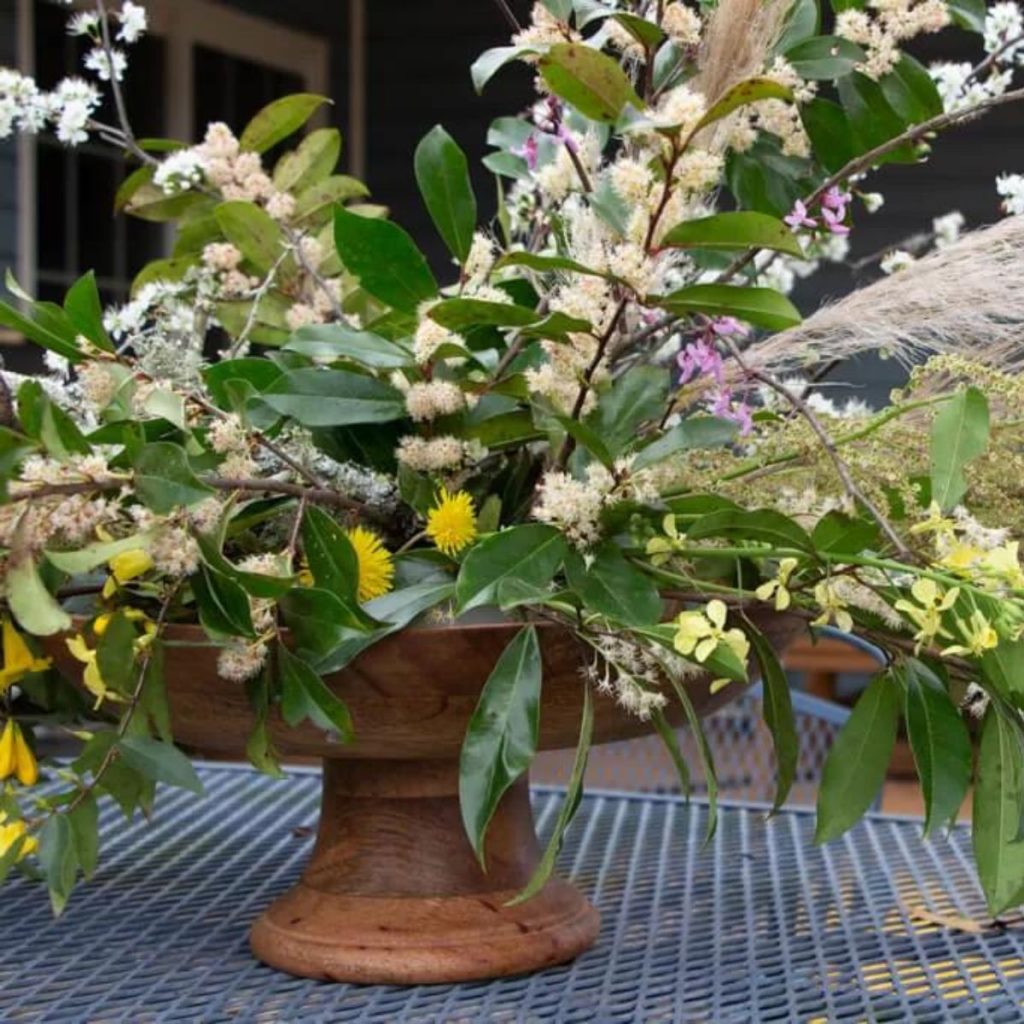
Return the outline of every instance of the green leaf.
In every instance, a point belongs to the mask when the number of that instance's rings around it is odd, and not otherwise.
[[[994,706],[989,708],[982,727],[976,774],[972,813],[973,850],[980,881],[991,914],[995,915],[1024,902],[1024,843],[1019,840],[1022,805],[1024,801],[1024,762],[1019,731],[1007,721],[1000,709]]]
[[[380,624],[356,605],[344,601],[334,593],[316,588],[297,587],[281,598],[279,605],[286,624],[293,634],[300,653],[322,658],[351,637],[353,630],[364,633]]]
[[[953,21],[960,27],[978,33],[983,33],[987,11],[987,5],[985,0],[948,0],[947,6]]]
[[[306,508],[301,527],[302,546],[317,586],[333,593],[349,604],[358,603],[359,560],[346,533],[327,512],[315,505]]]
[[[279,765],[277,753],[274,749],[269,735],[268,720],[270,705],[270,668],[269,663],[264,671],[246,684],[246,693],[257,722],[246,743],[246,755],[250,762],[261,772],[275,778],[282,778],[283,774]]]
[[[128,765],[145,777],[153,781],[181,788],[202,796],[203,786],[189,759],[172,744],[142,736],[123,737],[117,745],[120,755]]]
[[[186,452],[181,446],[168,442],[156,442],[144,446],[136,459],[134,467],[134,484],[137,495],[152,511],[164,515],[183,507],[187,507],[207,499],[214,493],[213,489],[200,481],[191,470]]]
[[[792,519],[772,509],[751,510],[726,508],[709,513],[687,528],[687,539],[696,540],[711,537],[724,537],[738,541],[759,542],[777,547],[794,548],[809,551],[813,549],[811,539],[803,528]]]
[[[537,323],[543,317],[532,309],[512,303],[494,302],[485,300],[468,298],[454,298],[441,301],[430,309],[429,316],[436,322],[452,331],[461,332],[477,326],[523,326]]]
[[[583,705],[580,724],[580,730],[574,760],[564,798],[545,850],[533,874],[522,891],[506,905],[513,906],[527,901],[542,890],[552,875],[558,855],[562,847],[565,835],[581,803],[585,773],[592,739],[594,718],[593,699],[590,685],[583,682]]]
[[[803,252],[795,235],[781,220],[767,214],[749,211],[722,213],[681,223],[667,233],[661,243],[663,247],[692,247],[717,250],[733,250],[751,247],[779,251],[803,258]]]
[[[748,625],[745,630],[757,658],[762,679],[763,701],[763,717],[773,739],[777,773],[776,791],[773,803],[773,812],[779,810],[785,802],[795,779],[799,755],[799,745],[788,680],[773,647],[759,630]]]
[[[540,58],[539,65],[543,80],[553,93],[569,103],[590,120],[612,123],[617,120],[627,105],[642,109],[643,103],[637,95],[629,78],[617,62],[610,57],[583,43],[563,43],[554,45]]]
[[[823,167],[830,172],[836,172],[848,164],[858,153],[850,123],[842,107],[827,99],[817,97],[809,103],[802,105],[800,109],[802,122],[813,147],[814,154]]]
[[[263,276],[269,274],[281,257],[284,250],[285,240],[281,228],[264,210],[253,203],[244,201],[231,201],[220,204],[213,212],[217,222],[227,239],[239,249],[247,261]]]
[[[111,689],[124,696],[130,695],[134,690],[137,677],[134,646],[137,635],[135,628],[122,612],[118,611],[113,615],[99,639],[97,647],[97,666],[104,681]]]
[[[514,45],[491,48],[482,53],[472,65],[470,71],[472,81],[477,94],[481,93],[491,78],[503,67],[515,60],[529,54],[534,54],[544,47],[529,45]]]
[[[250,603],[247,593],[236,580],[204,564],[191,581],[201,624],[207,630],[216,635],[256,638],[256,633],[252,622]]]
[[[39,322],[35,317],[39,316],[37,308],[33,306],[33,318],[27,318],[6,302],[0,301],[0,325],[23,335],[29,340],[48,350],[52,351],[74,363],[81,361],[84,357],[74,340],[74,335],[68,337],[66,332]]]
[[[278,645],[278,662],[281,674],[282,696],[282,713],[288,725],[294,726],[307,717],[324,730],[338,735],[342,743],[350,743],[355,736],[350,713],[344,702],[336,696],[314,669],[303,660],[292,653],[283,645]]]
[[[651,720],[672,762],[679,779],[681,792],[688,801],[691,791],[691,780],[689,767],[680,749],[679,738],[676,731],[668,721],[662,709],[656,707],[652,709]]]
[[[879,84],[859,72],[855,72],[838,80],[837,86],[843,108],[852,127],[857,153],[864,153],[900,135],[907,126],[906,121],[893,109]],[[917,159],[915,147],[911,145],[904,145],[880,158],[878,163],[893,162],[912,162]]]
[[[818,0],[795,0],[788,10],[782,33],[775,47],[775,52],[784,54],[798,43],[817,34],[820,29],[820,14]]]
[[[908,54],[903,54],[893,71],[879,79],[882,92],[894,110],[907,124],[923,122],[943,112],[943,102],[936,85],[928,70]]]
[[[99,835],[98,808],[95,798],[91,795],[84,796],[75,808],[67,813],[75,859],[80,866],[86,878],[91,877],[97,865],[99,850]]]
[[[478,859],[484,866],[486,831],[501,799],[514,782],[527,770],[536,752],[538,736],[542,669],[540,649],[535,626],[526,626],[518,633],[502,654],[488,678],[466,732],[460,758],[459,793],[463,825]]]
[[[866,55],[861,47],[841,37],[826,35],[807,39],[797,44],[785,52],[785,58],[802,78],[814,80],[833,80],[848,74],[858,65],[865,61]]]
[[[817,802],[817,823],[815,841],[819,843],[827,842],[839,837],[855,824],[870,807],[882,787],[895,741],[900,709],[899,687],[888,672],[875,677],[861,696],[831,747],[824,766]]]
[[[327,98],[317,95],[300,93],[284,97],[269,104],[257,113],[244,130],[240,139],[241,150],[246,151],[264,153],[300,129],[324,103],[328,103]]]
[[[926,814],[924,835],[955,818],[969,787],[972,763],[971,741],[961,714],[950,698],[942,682],[928,666],[911,657],[906,663],[904,673],[906,688],[905,720],[910,744],[925,800]]]
[[[614,459],[601,438],[595,430],[583,423],[568,416],[556,415],[555,418],[572,438],[584,449],[592,455],[607,468],[612,469]]]
[[[931,462],[932,500],[938,503],[943,511],[949,511],[959,503],[967,491],[967,483],[963,472],[966,465],[986,451],[989,435],[989,407],[985,395],[976,387],[968,387],[955,395],[944,404],[934,418],[931,435]]]
[[[64,813],[55,813],[50,816],[40,831],[38,857],[49,892],[54,913],[59,916],[65,907],[75,882],[78,867],[71,823]]]
[[[25,631],[36,636],[50,636],[70,629],[72,625],[71,617],[67,614],[46,587],[40,575],[37,564],[29,557],[21,557],[8,562],[4,591],[11,613]]]
[[[684,710],[691,730],[697,742],[698,756],[705,779],[708,803],[708,814],[705,838],[705,846],[711,841],[717,829],[718,817],[718,785],[713,756],[701,723],[684,684],[674,677],[670,677],[671,683]]]
[[[501,269],[511,266],[522,266],[541,273],[554,272],[568,272],[614,280],[615,276],[604,272],[595,270],[569,258],[558,256],[539,255],[534,253],[517,251],[505,254],[495,263],[495,269]]]
[[[705,114],[691,133],[691,138],[705,127],[727,116],[740,107],[768,99],[793,100],[791,90],[770,79],[754,77],[741,82],[729,89]]]
[[[753,325],[772,330],[780,330],[800,324],[802,318],[798,310],[784,295],[770,288],[709,284],[689,285],[663,297],[652,297],[650,301],[678,315],[702,313],[712,316],[733,316]]]
[[[664,32],[657,24],[634,14],[624,13],[617,13],[612,16],[650,53],[657,49],[666,37]]]
[[[336,323],[304,327],[298,330],[284,347],[284,351],[295,352],[315,360],[347,359],[373,369],[395,369],[411,366],[415,362],[412,354],[399,344],[367,331],[360,331],[342,323]]]
[[[439,233],[452,254],[461,264],[465,263],[470,251],[477,221],[477,205],[470,178],[466,156],[462,150],[442,126],[437,125],[421,140],[414,154],[414,166],[417,182],[425,204]]]
[[[73,551],[61,552],[46,552],[47,560],[60,570],[71,575],[79,575],[90,572],[119,554],[138,549],[146,549],[152,538],[151,533],[143,532],[114,541],[93,543]]]
[[[628,626],[642,626],[658,623],[663,610],[663,604],[657,588],[651,579],[639,569],[626,560],[617,544],[607,540],[593,552],[587,562],[576,551],[570,551],[566,560],[566,574],[569,585],[583,602],[587,610],[602,615],[616,623]]]
[[[486,538],[472,547],[463,562],[456,584],[456,600],[460,613],[475,607],[495,602],[500,584],[506,580],[516,580],[539,588],[550,582],[560,568],[567,551],[566,541],[558,529],[544,524],[526,524],[503,531]]]
[[[711,416],[693,416],[678,424],[661,435],[658,439],[639,450],[633,462],[633,469],[637,470],[654,465],[684,451],[716,447],[731,443],[737,436],[738,426],[734,422]]]
[[[630,369],[617,379],[612,387],[601,396],[595,411],[588,419],[587,425],[602,439],[609,453],[615,457],[635,438],[638,428],[644,423],[658,420],[663,413],[671,381],[670,373],[662,368],[642,365]]]
[[[816,525],[811,538],[814,547],[819,553],[833,555],[858,554],[867,549],[876,549],[880,541],[880,533],[878,525],[873,521],[860,518],[852,518],[841,511],[833,511],[826,514]]]
[[[262,397],[262,401],[279,414],[291,417],[306,427],[321,428],[370,423],[383,423],[405,418],[406,412],[404,396],[390,385],[371,377],[344,370],[329,370],[317,368],[302,368],[281,376]]]
[[[100,349],[110,352],[114,352],[114,347],[103,325],[103,312],[94,272],[90,271],[72,285],[65,296],[64,309],[77,331]]]
[[[397,225],[385,220],[366,218],[340,208],[335,211],[335,239],[339,256],[348,270],[358,278],[363,289],[375,298],[401,312],[413,314],[421,302],[435,297],[438,291],[437,283],[424,257],[409,235]]]
[[[273,179],[275,187],[281,191],[297,193],[326,179],[336,167],[341,153],[342,145],[341,133],[332,127],[311,132],[300,144],[297,149],[284,155],[275,168]]]
[[[324,180],[309,186],[297,195],[295,211],[293,217],[294,223],[305,225],[326,221],[329,208],[337,204],[368,197],[370,193],[366,185],[354,178],[346,175],[333,175]]]
[[[145,668],[145,675],[135,718],[151,729],[158,737],[166,742],[171,742],[173,738],[166,686],[164,649],[161,642],[153,641]]]

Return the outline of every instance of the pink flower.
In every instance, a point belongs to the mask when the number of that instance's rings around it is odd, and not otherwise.
[[[703,339],[686,345],[676,358],[681,373],[679,385],[684,385],[699,375],[703,374],[712,376],[717,383],[721,386],[723,371],[723,362],[721,356],[711,343]]]
[[[838,186],[832,186],[826,191],[822,197],[821,202],[823,208],[834,210],[839,218],[844,218],[846,205],[850,203],[852,197],[850,193],[841,191]]]
[[[709,328],[713,334],[724,337],[735,335],[743,336],[748,333],[748,327],[732,316],[726,316],[713,319],[710,321]]]
[[[821,212],[825,225],[832,234],[837,235],[848,235],[851,229],[843,222],[845,215],[845,209],[839,211],[835,211],[829,208],[823,207]]]
[[[801,227],[816,227],[817,223],[813,218],[809,216],[807,208],[802,200],[797,200],[794,205],[792,211],[787,216],[783,218],[785,223],[795,230]]]
[[[527,138],[522,146],[510,151],[515,155],[524,158],[530,171],[535,171],[538,163],[538,144],[535,134],[531,133]]]
[[[718,392],[710,411],[715,415],[732,421],[738,424],[740,436],[746,437],[753,431],[753,425],[752,412],[745,399],[734,405],[732,393],[724,388]]]

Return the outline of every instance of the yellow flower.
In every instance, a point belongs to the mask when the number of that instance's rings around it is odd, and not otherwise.
[[[103,598],[111,598],[119,586],[146,573],[152,569],[154,565],[153,559],[146,550],[139,548],[123,552],[110,559],[108,563],[111,573],[104,585],[102,593]]]
[[[762,601],[770,601],[774,595],[775,610],[782,611],[791,605],[791,596],[787,586],[794,571],[799,563],[796,558],[785,558],[780,561],[777,576],[758,587],[755,591],[755,596]]]
[[[82,679],[85,686],[96,698],[94,709],[98,709],[104,700],[118,702],[124,700],[121,696],[108,689],[101,675],[97,658],[97,651],[89,648],[83,636],[79,634],[74,637],[66,639],[66,644],[71,654],[79,661],[85,665]]]
[[[940,558],[937,564],[942,567],[961,574],[968,573],[975,564],[985,557],[985,551],[973,545],[964,542],[958,541]]]
[[[844,632],[852,632],[854,623],[845,603],[832,582],[828,580],[823,580],[816,585],[814,593],[815,599],[822,611],[820,616],[811,623],[816,626],[826,626],[833,620],[837,627]]]
[[[704,610],[691,610],[680,613],[677,619],[677,631],[674,641],[675,649],[685,656],[693,656],[698,663],[704,663],[722,643],[726,644],[744,663],[749,653],[749,642],[743,631],[737,628],[724,629],[728,612],[725,603],[717,599],[709,602]]]
[[[970,620],[966,623],[959,619],[957,624],[963,636],[964,643],[951,645],[940,652],[945,656],[961,655],[968,656],[981,657],[989,650],[996,648],[999,643],[999,637],[997,631],[983,614],[977,610],[972,613]]]
[[[987,552],[982,561],[982,568],[988,573],[1004,582],[1013,588],[1019,590],[1024,589],[1024,571],[1020,565],[1019,541],[1013,541]]]
[[[20,847],[16,858],[18,861],[37,850],[38,842],[35,837],[27,834],[27,827],[23,821],[12,821],[8,822],[5,814],[0,811],[0,858],[3,858],[20,840]]]
[[[665,535],[652,538],[647,542],[646,553],[650,558],[652,565],[658,566],[663,565],[671,560],[675,552],[681,549],[685,544],[685,537],[679,536],[675,514],[669,513],[664,518],[662,526]]]
[[[894,608],[904,613],[919,629],[914,638],[917,642],[917,651],[925,643],[932,641],[936,636],[951,637],[950,633],[942,626],[942,613],[951,609],[958,599],[960,591],[956,586],[945,592],[931,579],[918,578],[911,587],[911,593],[917,603],[901,599],[895,602]]]
[[[38,781],[39,773],[36,758],[28,744],[20,727],[13,719],[8,719],[0,738],[0,781],[15,775],[20,783],[25,786],[32,786]]]
[[[937,538],[954,538],[957,524],[954,520],[942,515],[941,509],[937,502],[932,502],[929,508],[928,517],[910,528],[910,533],[914,535],[928,533],[935,533]]]
[[[51,665],[50,659],[36,658],[10,619],[4,618],[2,625],[2,641],[4,665],[0,672],[0,695],[6,692],[9,687],[28,675],[47,670]]]
[[[474,506],[471,496],[463,490],[453,494],[443,489],[438,494],[437,505],[428,512],[426,534],[442,552],[452,557],[474,541],[478,535],[478,531]]]
[[[392,589],[395,570],[391,554],[384,546],[379,536],[374,532],[361,526],[357,526],[347,531],[347,536],[357,556],[359,577],[358,586],[358,598],[360,602],[368,601],[386,594]]]

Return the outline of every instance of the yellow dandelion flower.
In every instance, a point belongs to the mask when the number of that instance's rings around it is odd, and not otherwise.
[[[38,765],[34,754],[29,746],[19,725],[13,719],[9,719],[0,737],[0,781],[14,775],[23,786],[34,786],[39,776]]]
[[[4,618],[2,626],[3,667],[0,671],[0,695],[6,692],[9,687],[26,676],[38,672],[44,671],[50,667],[50,660],[38,658],[34,655],[10,619]]]
[[[392,589],[395,570],[391,553],[385,548],[379,536],[374,532],[361,526],[357,526],[347,531],[347,536],[357,556],[359,573],[358,596],[361,603],[384,595]]]
[[[426,534],[442,552],[452,557],[472,543],[479,536],[473,499],[466,491],[460,491],[453,494],[443,489],[438,494],[436,506],[428,512]]]

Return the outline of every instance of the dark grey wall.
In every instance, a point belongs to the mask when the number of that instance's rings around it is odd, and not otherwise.
[[[14,143],[10,140],[0,144],[0,270],[15,266],[17,258],[17,229],[16,216],[17,172]],[[15,7],[15,0],[0,0],[0,66],[17,66],[16,42],[17,38]]]

